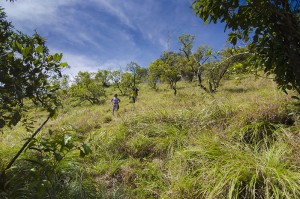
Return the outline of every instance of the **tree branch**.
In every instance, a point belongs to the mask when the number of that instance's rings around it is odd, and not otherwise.
[[[10,168],[25,149],[27,146],[39,132],[44,126],[48,121],[50,118],[50,114],[47,118],[41,125],[31,136],[23,145],[22,147],[18,152],[12,159],[6,167],[1,171],[0,178],[0,187],[2,187],[4,182],[5,172],[7,170]]]

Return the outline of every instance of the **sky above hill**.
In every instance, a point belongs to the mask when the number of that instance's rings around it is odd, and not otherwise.
[[[200,45],[206,45],[218,51],[226,46],[226,37],[223,24],[216,24],[205,25],[203,21],[195,15],[190,7],[192,0],[17,0],[13,3],[2,0],[0,3],[7,15],[7,19],[12,22],[15,28],[27,34],[31,35],[36,31],[45,38],[51,53],[62,52],[64,56],[63,60],[68,62],[71,68],[63,72],[73,77],[80,71],[96,72],[100,69],[115,70],[126,70],[126,65],[132,61],[143,67],[147,67],[150,62],[159,58],[164,50],[179,51],[180,45],[178,41],[178,36],[182,34],[191,34],[197,36],[194,45],[195,48]]]

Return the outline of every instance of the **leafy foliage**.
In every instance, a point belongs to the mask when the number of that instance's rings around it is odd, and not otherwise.
[[[298,0],[292,1],[285,0],[281,1],[255,0],[240,1],[236,0],[218,0],[214,1],[204,0],[196,0],[192,2],[192,7],[197,16],[209,23],[211,22],[216,23],[219,21],[226,23],[226,29],[232,29],[228,36],[228,40],[235,45],[239,39],[250,43],[248,48],[256,60],[255,67],[264,66],[265,72],[275,74],[275,80],[280,88],[284,90],[289,89],[296,89],[300,93],[300,42],[300,23],[299,6],[300,2]]]
[[[138,64],[134,62],[130,62],[127,66],[128,69],[131,73],[133,77],[133,85],[135,88],[136,84],[136,76],[137,78],[139,68],[141,68]]]
[[[131,89],[134,84],[134,77],[132,73],[128,72],[126,72],[124,73],[119,70],[115,70],[117,71],[112,71],[110,75],[110,78],[112,82],[113,86],[114,86],[119,90],[122,95],[127,95],[129,94]]]
[[[76,135],[76,132],[69,130],[64,130],[61,132],[53,131],[49,130],[50,136],[46,138],[33,139],[27,147],[25,154],[21,160],[7,173],[7,177],[11,180],[6,184],[7,188],[7,197],[12,198],[17,198],[21,197],[30,198],[68,198],[72,197],[79,198],[85,194],[91,197],[96,197],[95,190],[82,178],[86,175],[81,168],[79,162],[70,160],[75,157],[74,151],[79,151],[80,156],[83,157],[88,155],[92,152],[89,146],[84,141],[82,137]],[[23,189],[19,189],[19,187],[24,187]],[[10,190],[16,190],[11,192]]]
[[[149,70],[147,78],[148,82],[148,84],[151,88],[156,89],[157,83],[160,78],[160,77],[163,72],[163,64],[162,60],[158,59],[156,60],[155,60],[149,64],[148,69]]]
[[[101,82],[104,87],[109,87],[109,81],[110,71],[106,70],[99,70],[95,75],[95,80]]]
[[[181,64],[181,75],[192,81],[196,75],[198,79],[199,86],[207,92],[213,93],[216,92],[222,79],[230,68],[233,68],[233,65],[237,63],[242,63],[242,65],[238,71],[243,71],[249,64],[245,61],[249,61],[246,55],[249,54],[245,49],[238,49],[226,48],[220,52],[212,53],[212,49],[206,46],[199,46],[194,53],[192,52],[193,44],[195,36],[187,34],[179,35],[179,40],[182,45],[180,51],[182,56],[179,63]]]
[[[225,75],[232,71],[232,69],[236,69],[233,67],[240,62],[241,65],[239,69],[234,71],[240,73],[244,72],[245,73],[249,72],[247,68],[250,64],[247,64],[250,59],[248,58],[249,53],[243,48],[237,49],[227,48],[217,53],[217,55],[216,59],[204,65],[202,75],[203,73],[207,80],[207,87],[205,87],[203,83],[200,86],[206,90],[209,90],[210,93],[216,92],[220,85],[221,80],[225,77]]]
[[[129,95],[129,92],[130,94],[132,88],[134,85],[135,79],[132,73],[126,72],[124,73],[122,73],[122,80],[120,84],[120,88],[122,89],[124,95]]]
[[[174,91],[174,95],[178,94],[177,93],[177,89],[176,86],[177,82],[181,79],[180,66],[179,62],[178,62],[180,55],[179,55],[175,52],[164,52],[160,59],[157,60],[153,62],[149,65],[149,78],[150,82],[152,85],[152,87],[155,87],[158,80],[166,81]]]
[[[163,71],[164,71],[161,75],[161,79],[164,81],[168,82],[170,86],[174,91],[174,95],[178,94],[177,93],[177,89],[176,85],[179,80],[180,82],[181,77],[180,70],[178,62],[178,58],[179,56],[177,53],[173,52],[166,52],[162,55],[161,59],[163,62]]]
[[[58,85],[51,84],[49,80],[54,77],[61,77],[61,69],[68,65],[65,63],[61,63],[62,54],[58,54],[50,55],[48,49],[45,45],[45,40],[40,36],[37,33],[32,36],[26,35],[14,30],[13,26],[6,19],[5,14],[2,8],[0,8],[0,42],[1,40],[0,50],[0,128],[2,128],[6,125],[11,126],[15,126],[22,118],[26,116],[26,110],[28,110],[28,103],[30,100],[33,104],[42,106],[44,108],[53,116],[59,104],[55,91],[59,89]]]
[[[103,86],[103,82],[97,80],[94,76],[95,75],[88,72],[79,72],[75,79],[76,83],[71,86],[70,91],[71,95],[80,99],[89,101],[92,104],[98,104],[102,103],[101,98],[105,98],[105,91]]]

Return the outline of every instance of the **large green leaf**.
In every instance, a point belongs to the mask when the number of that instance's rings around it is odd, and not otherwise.
[[[80,157],[83,157],[91,153],[92,151],[88,145],[87,144],[83,144],[81,148],[80,146]]]

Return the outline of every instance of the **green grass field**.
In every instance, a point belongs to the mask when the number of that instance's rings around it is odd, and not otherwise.
[[[110,100],[117,91],[112,88],[108,88],[106,104],[100,105],[79,104],[69,99],[65,99],[64,106],[56,118],[50,121],[38,136],[33,148],[26,151],[8,172],[9,182],[6,186],[7,190],[0,197],[7,198],[202,198],[300,198],[300,164],[299,101],[292,99],[292,94],[288,95],[278,90],[275,83],[268,79],[249,76],[242,79],[239,83],[235,80],[224,80],[218,92],[212,95],[206,93],[194,83],[179,82],[177,96],[173,96],[173,92],[166,84],[159,84],[157,90],[152,90],[145,84],[139,85],[139,95],[136,104],[130,103],[129,96],[120,96],[121,101],[118,116],[112,116]],[[6,165],[29,135],[21,125],[13,129],[5,129],[4,134],[0,136],[0,166]],[[37,127],[47,116],[37,110],[31,114],[36,118]],[[86,152],[86,156],[80,157],[80,152]]]

